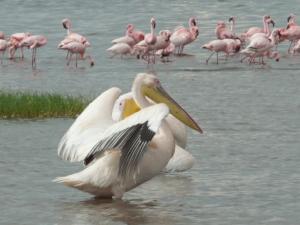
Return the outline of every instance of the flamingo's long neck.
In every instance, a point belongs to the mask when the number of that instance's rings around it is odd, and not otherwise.
[[[266,27],[266,32],[267,36],[270,36],[271,32],[270,29],[269,25],[270,26],[267,22]]]
[[[231,23],[231,24],[230,28],[232,33],[234,34],[235,32],[235,20],[233,19]]]
[[[190,19],[189,24],[189,31],[192,32],[194,25],[192,21],[192,19]]]
[[[264,33],[268,34],[267,33],[267,28],[268,26],[265,18],[263,18],[263,27]]]
[[[153,24],[151,22],[151,35],[154,36],[154,33],[155,29]]]
[[[67,22],[66,26],[67,28],[67,35],[70,35],[72,33],[71,28],[71,22]]]

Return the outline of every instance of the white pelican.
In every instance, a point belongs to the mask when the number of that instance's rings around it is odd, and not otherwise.
[[[170,114],[165,118],[165,119],[174,137],[176,145],[174,154],[164,169],[165,172],[169,172],[174,171],[179,172],[187,170],[193,167],[195,159],[190,153],[183,149],[186,147],[187,137],[186,126]],[[129,92],[120,96],[116,101],[113,108],[112,116],[113,120],[117,122],[127,117],[140,110],[140,109],[137,105],[134,100],[131,92]]]
[[[74,161],[83,161],[87,167],[83,170],[77,173],[64,177],[55,178],[55,181],[91,194],[100,197],[112,197],[121,198],[126,191],[128,191],[158,174],[166,165],[174,153],[175,145],[175,141],[171,131],[164,119],[170,113],[185,124],[199,132],[203,132],[197,124],[163,89],[157,77],[149,74],[138,74],[134,80],[132,88],[133,98],[141,110],[115,124],[112,120],[112,109],[115,101],[120,94],[120,89],[116,88],[112,88],[106,91],[92,102],[75,121],[63,137],[58,148],[58,155],[65,160]],[[146,98],[149,98],[155,102],[163,102],[159,104],[153,105]]]

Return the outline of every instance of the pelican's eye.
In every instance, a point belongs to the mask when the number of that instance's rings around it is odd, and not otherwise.
[[[160,81],[158,79],[154,79],[154,82],[155,86],[160,86]]]

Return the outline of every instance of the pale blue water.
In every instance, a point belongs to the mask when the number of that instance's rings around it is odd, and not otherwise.
[[[208,65],[203,64],[208,53],[199,47],[213,38],[216,21],[224,20],[233,15],[238,16],[237,27],[240,32],[253,25],[260,26],[262,14],[270,14],[278,26],[284,26],[288,15],[300,11],[299,2],[295,1],[150,1],[146,2],[138,1],[25,1],[7,0],[0,3],[0,29],[7,34],[27,31],[48,36],[48,44],[38,51],[37,70],[32,70],[28,51],[24,62],[14,62],[6,60],[0,68],[0,90],[30,90],[46,92],[55,92],[93,97],[112,86],[117,86],[128,92],[135,74],[151,70],[159,76],[166,90],[195,117],[205,131],[204,135],[189,132],[188,148],[197,160],[196,166],[187,172],[159,176],[127,193],[122,201],[96,201],[84,193],[50,182],[57,176],[69,174],[79,170],[82,165],[74,165],[61,161],[56,154],[57,143],[71,123],[71,119],[0,121],[0,224],[44,224],[48,225],[132,224],[191,224],[238,225],[245,224],[296,225],[300,223],[300,169],[299,165],[300,157],[300,74],[300,56],[286,56],[287,43],[279,47],[283,57],[279,63],[269,61],[267,66],[251,66],[239,63],[238,57],[217,65],[213,62]],[[131,58],[122,60],[118,58],[109,59],[105,51],[113,38],[121,36],[127,23],[134,23],[138,29],[148,31],[150,16],[156,16],[158,29],[171,29],[178,25],[186,25],[190,15],[197,16],[200,28],[200,38],[185,50],[189,57],[173,58],[171,63],[159,63],[153,67],[147,67],[145,63]],[[57,44],[66,35],[59,22],[66,16],[73,20],[73,30],[86,35],[93,46],[88,51],[94,56],[96,65],[91,69],[86,62],[81,62],[78,69],[65,67],[65,53],[56,49]]]

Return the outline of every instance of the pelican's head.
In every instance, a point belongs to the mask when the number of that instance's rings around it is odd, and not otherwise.
[[[138,74],[135,79],[133,86],[132,93],[137,90],[136,87],[139,86],[142,96],[146,97],[153,101],[153,102],[160,103],[164,103],[169,107],[170,111],[171,114],[186,125],[193,129],[198,131],[198,132],[202,133],[202,129],[199,126],[185,110],[172,98],[170,96],[163,88],[159,80],[155,75],[143,73],[144,74]],[[138,100],[136,99],[135,99],[138,104],[139,104]]]
[[[122,120],[140,110],[140,108],[135,102],[133,98],[133,96],[131,92],[129,92],[129,93],[121,95],[115,102],[112,113],[112,119],[117,122],[118,121]]]

